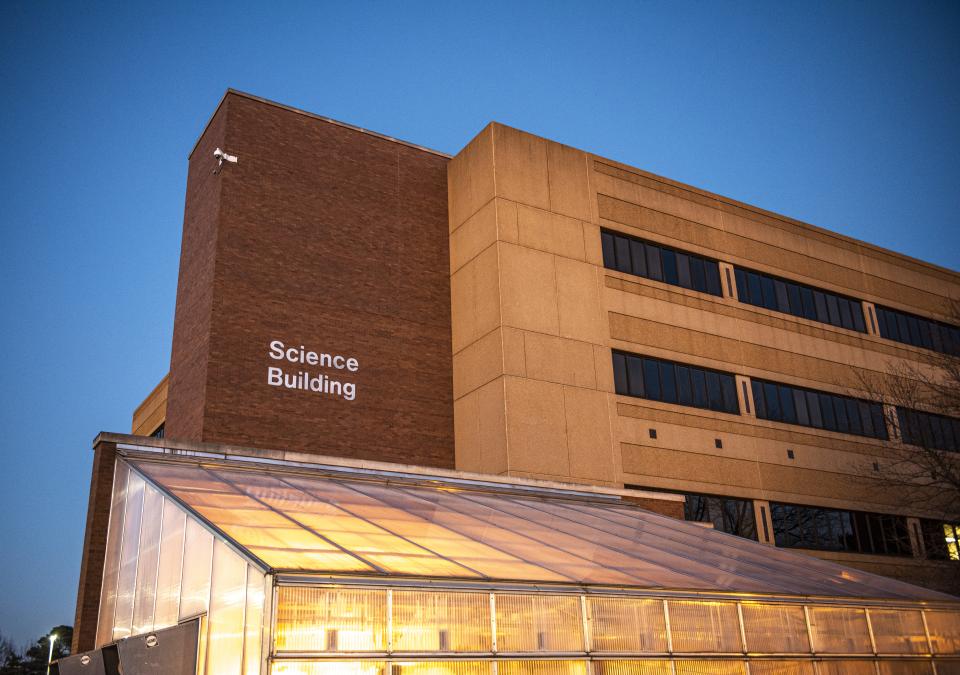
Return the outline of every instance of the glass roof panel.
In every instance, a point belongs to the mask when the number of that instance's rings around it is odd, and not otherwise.
[[[610,498],[585,499],[554,492],[535,495],[529,491],[492,491],[443,478],[426,483],[372,474],[356,477],[270,464],[242,467],[215,459],[161,460],[137,457],[127,460],[138,472],[274,570],[506,581],[552,582],[625,586],[637,588],[850,597],[955,600],[950,596],[669,518]]]

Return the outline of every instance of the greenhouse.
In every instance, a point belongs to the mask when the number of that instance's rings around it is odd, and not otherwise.
[[[744,675],[960,673],[960,599],[683,522],[635,507],[618,491],[560,489],[518,479],[516,484],[335,463],[292,461],[127,445],[118,449],[96,642],[102,649],[143,635],[162,651],[165,641],[150,636],[173,625],[197,626],[196,673],[259,675],[614,675],[719,673]]]

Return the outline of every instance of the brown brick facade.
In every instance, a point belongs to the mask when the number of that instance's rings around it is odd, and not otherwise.
[[[170,381],[169,437],[453,468],[454,461],[448,258],[446,157],[238,94],[229,93],[191,158]],[[305,371],[356,384],[356,399],[267,385],[267,368],[280,366],[289,374]],[[357,358],[360,370],[354,373],[272,360],[267,354],[272,339],[309,350]],[[214,176],[213,149],[218,146],[240,158]]]
[[[165,431],[171,436],[197,440],[203,437],[204,403],[209,361],[211,315],[214,299],[214,271],[222,181],[212,173],[214,149],[223,145],[230,100],[227,96],[212,118],[190,159],[188,173],[176,308],[168,383],[169,388]]]
[[[116,444],[103,442],[95,446],[82,559],[80,571],[73,637],[71,648],[73,653],[94,649],[97,623],[113,483],[114,462],[116,454]]]

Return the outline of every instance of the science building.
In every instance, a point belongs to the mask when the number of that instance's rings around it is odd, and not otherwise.
[[[190,155],[170,371],[133,414],[132,434],[101,433],[96,439],[72,656],[57,663],[59,673],[178,673],[257,675],[627,675],[960,674],[960,516],[902,490],[877,488],[885,466],[910,446],[933,447],[950,467],[960,461],[960,422],[929,406],[900,407],[865,384],[959,355],[960,333],[949,303],[960,296],[960,274],[494,123],[487,126],[454,157],[238,92],[227,92]]]

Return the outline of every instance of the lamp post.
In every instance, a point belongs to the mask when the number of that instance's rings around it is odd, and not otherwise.
[[[50,666],[52,662],[52,658],[54,646],[54,644],[57,639],[56,633],[52,633],[49,637],[50,649],[49,647],[48,664],[46,674],[49,675],[50,671]]]

